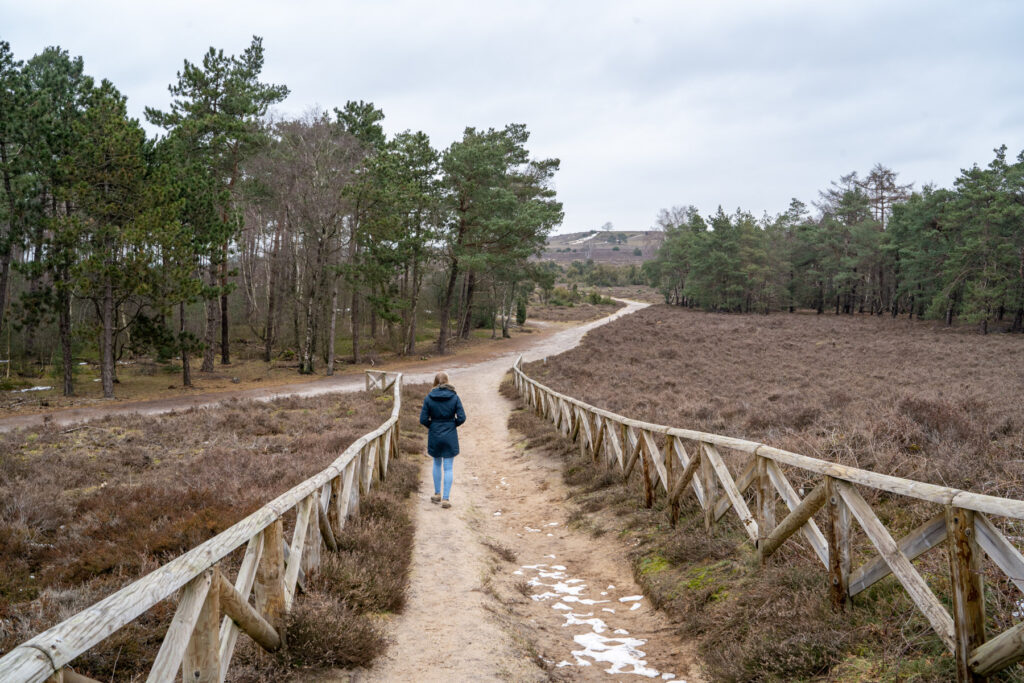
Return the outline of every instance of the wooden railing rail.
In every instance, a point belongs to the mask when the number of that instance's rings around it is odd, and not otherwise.
[[[1018,589],[1024,591],[1024,556],[989,519],[989,515],[1024,521],[1024,501],[979,494],[844,466],[746,440],[634,420],[585,403],[538,383],[523,372],[521,356],[512,367],[513,382],[524,402],[579,446],[581,453],[621,469],[626,480],[637,471],[644,486],[645,504],[650,508],[658,485],[666,492],[671,523],[677,522],[680,498],[690,489],[703,510],[707,530],[732,509],[763,562],[799,531],[828,573],[833,606],[841,610],[848,600],[890,574],[896,578],[956,660],[959,681],[976,681],[1024,659],[1024,624],[1018,624],[992,639],[986,639],[981,559],[986,555]],[[943,506],[934,517],[897,542],[856,487],[860,486]],[[948,550],[953,611],[951,615],[914,566],[913,560],[945,541]],[[854,570],[851,549],[854,520],[878,554]],[[782,465],[822,477],[802,498],[783,471]],[[743,469],[734,477],[718,449],[726,449],[749,456]],[[790,512],[778,522],[776,512],[780,500]],[[813,518],[824,509],[824,530]]]
[[[321,545],[337,548],[335,539],[375,481],[385,478],[390,457],[397,455],[401,401],[401,373],[375,378],[375,386],[393,388],[394,402],[391,415],[380,427],[354,441],[329,467],[297,485],[221,533],[106,598],[18,646],[0,659],[0,682],[90,681],[66,667],[77,657],[160,603],[179,594],[177,608],[147,680],[151,682],[176,680],[180,672],[187,681],[219,683],[225,679],[239,634],[244,633],[268,651],[281,646],[283,620],[305,578],[319,568]],[[217,563],[244,545],[245,550],[235,581],[228,580]],[[291,540],[286,542],[282,517],[293,510],[297,513]]]

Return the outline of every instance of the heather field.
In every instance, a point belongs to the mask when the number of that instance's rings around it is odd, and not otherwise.
[[[380,425],[391,413],[392,397],[359,393],[313,398],[289,398],[268,402],[234,401],[216,409],[198,409],[157,417],[116,417],[64,428],[51,427],[0,434],[0,654],[55,624],[223,530],[332,462],[351,442]],[[308,585],[310,600],[298,603],[288,649],[275,659],[242,649],[232,675],[242,680],[279,680],[288,667],[363,665],[384,649],[383,635],[364,614],[401,609],[413,526],[402,501],[417,485],[418,461],[394,460],[386,486],[363,501],[362,514],[347,525],[339,541],[340,553],[326,553],[321,578]],[[128,679],[142,671],[155,654],[175,605],[163,603],[75,661],[80,670],[102,678]],[[406,387],[404,394],[411,407],[403,413],[403,452],[421,450],[415,415],[422,393]],[[337,630],[321,628],[328,613]],[[302,648],[305,640],[318,655],[309,657]],[[335,652],[335,660],[324,660],[324,651]]]
[[[577,349],[525,367],[526,374],[562,392],[629,417],[760,441],[800,453],[890,474],[1003,496],[1024,498],[1024,339],[1020,335],[988,334],[901,319],[796,315],[747,316],[707,314],[661,304],[591,331]],[[859,595],[842,615],[829,609],[826,573],[802,541],[790,542],[761,568],[733,514],[708,535],[693,494],[683,499],[683,514],[676,529],[668,524],[663,493],[648,511],[636,476],[624,488],[620,473],[600,471],[529,411],[514,412],[511,425],[529,438],[528,446],[553,448],[565,458],[564,477],[574,487],[572,520],[596,534],[614,531],[631,546],[635,574],[651,600],[674,618],[682,631],[696,640],[710,680],[948,680],[955,677],[951,658],[892,576]],[[894,536],[899,537],[939,511],[939,507],[861,490]],[[992,564],[984,562],[990,634],[1010,626],[1021,595]],[[948,562],[944,545],[914,561],[916,566],[948,608]],[[854,567],[874,555],[861,533],[854,544]],[[1021,545],[1022,530],[1002,524],[1009,537]],[[809,482],[796,471],[786,470],[796,487]],[[1013,668],[995,680],[1017,680],[1020,668]],[[734,474],[741,459],[725,452]]]
[[[712,314],[658,305],[589,332],[580,347],[540,364],[527,366],[527,373],[549,386],[602,408],[652,422],[751,439],[804,454],[895,475],[1004,496],[1024,497],[1024,336],[1003,334],[979,335],[972,329],[953,329],[902,319],[806,315],[741,316]]]

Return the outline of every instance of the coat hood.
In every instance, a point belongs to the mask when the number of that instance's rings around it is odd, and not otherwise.
[[[441,399],[447,399],[456,395],[456,392],[453,386],[449,384],[442,384],[433,388],[429,394],[430,398]]]

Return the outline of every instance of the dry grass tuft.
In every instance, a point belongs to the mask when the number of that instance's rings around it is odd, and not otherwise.
[[[515,562],[517,558],[515,551],[501,543],[490,539],[485,539],[482,544],[489,549],[495,556],[507,562]]]

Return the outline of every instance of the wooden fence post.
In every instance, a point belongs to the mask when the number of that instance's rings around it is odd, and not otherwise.
[[[715,520],[715,509],[718,496],[718,488],[717,481],[713,466],[709,457],[705,455],[701,460],[700,467],[705,499],[704,504],[705,527],[706,531],[710,533],[713,524]],[[699,447],[706,451],[708,444],[701,442]]]
[[[835,478],[826,477],[826,504],[829,516],[827,535],[829,554],[829,567],[832,605],[834,609],[841,610],[845,607],[849,591],[849,579],[851,566],[850,543],[850,514],[848,506],[837,490]]]
[[[285,590],[284,586],[283,523],[281,519],[277,519],[263,531],[263,551],[258,567],[254,586],[256,607],[259,612],[278,632],[284,639]]]
[[[653,488],[651,480],[651,471],[650,461],[652,456],[646,442],[645,435],[643,432],[638,432],[638,438],[640,447],[639,458],[641,459],[643,483],[644,483],[644,502],[645,508],[651,508],[653,505]]]
[[[343,529],[344,524],[342,508],[342,482],[344,474],[342,473],[332,479],[330,484],[331,488],[331,493],[328,502],[328,520],[332,533],[332,538],[336,539]],[[337,550],[336,542],[332,550]]]
[[[756,476],[755,474],[757,519],[758,527],[758,548],[770,536],[776,525],[775,507],[776,503],[774,487],[768,474],[768,459],[761,456],[754,456],[756,460]]]
[[[949,556],[951,585],[953,597],[953,618],[958,681],[965,682],[981,681],[985,678],[974,674],[968,664],[971,653],[985,641],[984,585],[981,570],[981,554],[979,550],[975,530],[975,512],[971,510],[949,506],[945,509]]]
[[[320,504],[320,495],[316,492],[312,496],[312,509],[310,513],[309,527],[306,535],[304,548],[302,552],[302,570],[306,577],[310,577],[318,571],[321,560],[321,551],[322,541],[320,527],[322,515]]]
[[[219,638],[220,624],[220,612],[219,583],[212,580],[214,568],[211,572],[211,584],[188,643],[186,647],[182,663],[183,680],[190,683],[219,683],[220,670],[219,657],[220,642]]]

